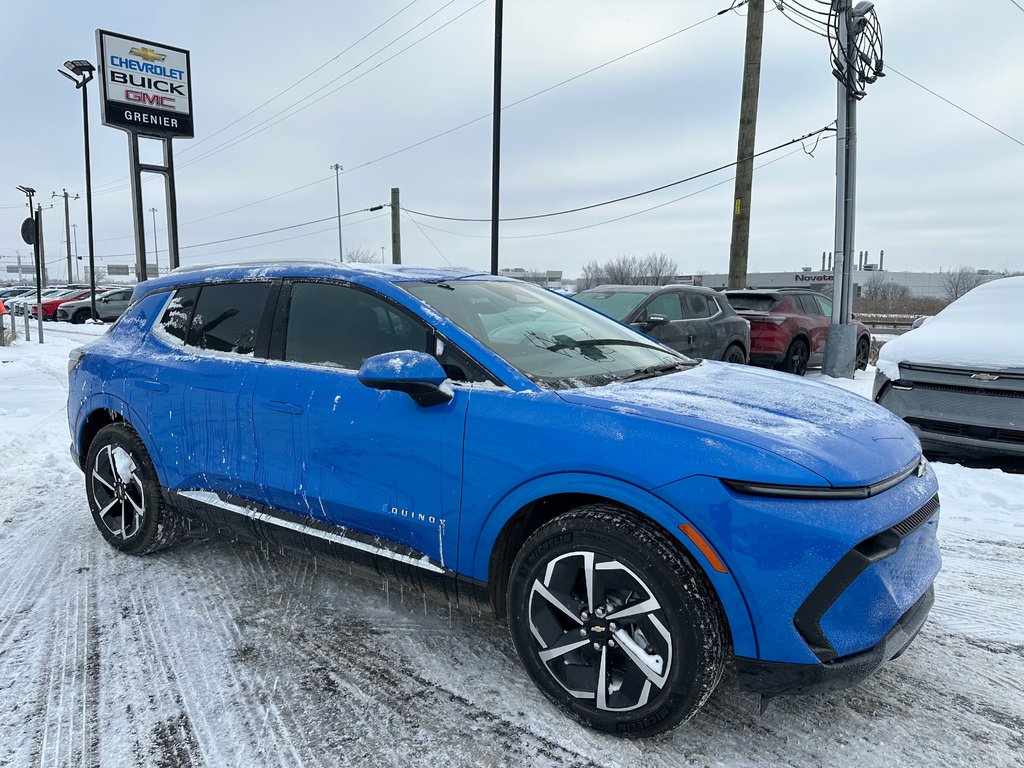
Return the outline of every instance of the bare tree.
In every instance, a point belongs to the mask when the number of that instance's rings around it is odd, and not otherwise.
[[[580,291],[586,290],[600,286],[609,282],[604,273],[602,266],[596,260],[583,264],[582,274],[577,283],[577,290]]]
[[[345,262],[356,263],[379,263],[381,260],[380,255],[373,249],[365,247],[359,247],[355,248],[350,248],[345,251]]]
[[[985,282],[987,278],[972,267],[962,266],[943,274],[943,286],[946,298],[951,302],[961,297],[969,291]]]
[[[874,273],[861,288],[861,296],[868,306],[874,307],[874,311],[889,313],[903,311],[912,296],[912,292],[908,286],[898,283],[889,279],[882,273]]]
[[[642,284],[665,285],[672,281],[678,269],[677,262],[669,257],[664,253],[657,254],[652,252],[641,259],[637,283]]]

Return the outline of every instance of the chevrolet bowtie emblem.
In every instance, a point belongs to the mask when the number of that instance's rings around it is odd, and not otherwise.
[[[159,61],[163,61],[166,59],[166,55],[151,49],[143,47],[144,48],[131,48],[128,55],[136,56],[150,62]]]
[[[605,628],[601,626],[594,626],[591,628],[593,632],[598,633],[604,632]]]
[[[982,373],[977,373],[971,376],[971,379],[988,382],[997,380],[1000,378],[999,376],[981,372]]]

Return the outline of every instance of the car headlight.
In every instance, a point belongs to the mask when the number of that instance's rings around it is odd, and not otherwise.
[[[724,485],[735,492],[750,495],[780,498],[818,499],[865,499],[881,493],[897,485],[914,473],[920,478],[926,473],[928,464],[925,458],[921,457],[915,462],[891,477],[870,485],[846,487],[823,487],[768,484],[722,479]]]

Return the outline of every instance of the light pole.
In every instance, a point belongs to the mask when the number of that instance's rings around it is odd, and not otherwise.
[[[344,263],[344,257],[342,235],[342,224],[340,200],[340,179],[339,172],[344,169],[340,164],[336,163],[330,166],[335,172],[336,180],[337,217],[339,248],[339,258],[340,262]]]
[[[87,85],[94,77],[95,68],[88,60],[68,60],[63,65],[66,70],[58,69],[59,73],[75,83],[75,87],[82,91],[86,196],[87,218],[87,238],[90,278],[91,315],[94,321],[98,316],[96,306],[96,291],[92,199],[90,148]]]
[[[156,276],[159,277],[159,254],[157,238],[157,230],[156,217],[157,209],[153,207],[149,209],[153,216],[154,253],[154,263],[156,270]]]

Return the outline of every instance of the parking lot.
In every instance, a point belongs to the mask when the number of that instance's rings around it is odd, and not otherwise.
[[[1024,747],[1024,618],[1019,610],[1024,574],[1024,475],[937,464],[943,507],[940,535],[944,558],[931,619],[908,653],[854,689],[828,695],[777,699],[759,716],[757,699],[726,679],[696,719],[664,737],[630,743],[578,728],[555,710],[531,684],[516,657],[504,624],[425,600],[385,581],[374,581],[309,557],[201,536],[174,550],[140,559],[120,555],[102,541],[88,516],[81,475],[67,456],[66,352],[100,330],[86,326],[50,326],[45,345],[20,343],[0,351],[0,431],[0,694],[7,716],[0,721],[0,765],[403,765],[434,763],[441,765],[1015,765]]]

